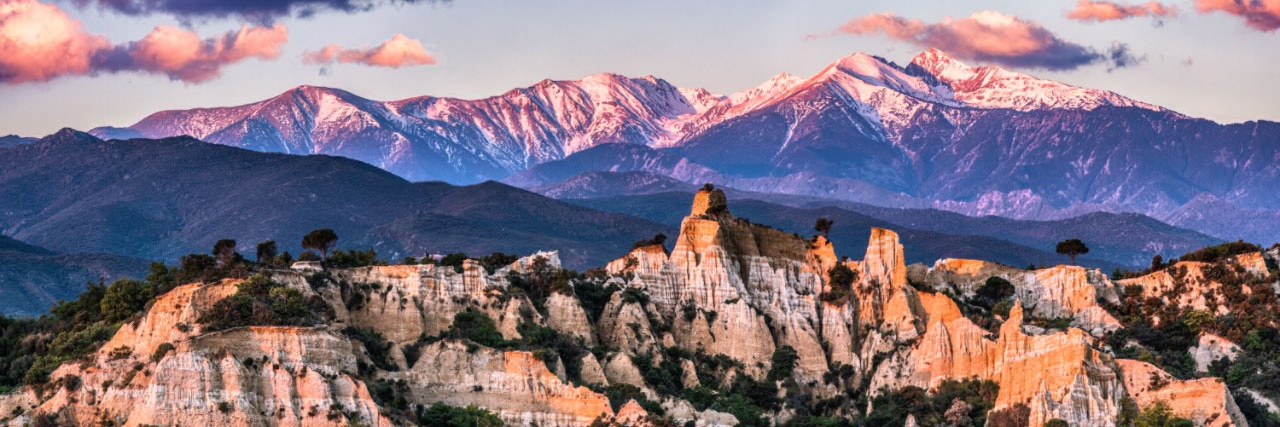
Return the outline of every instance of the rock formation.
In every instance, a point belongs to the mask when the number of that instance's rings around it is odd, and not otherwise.
[[[270,271],[272,280],[321,301],[333,311],[326,323],[313,327],[252,326],[209,332],[199,319],[219,301],[237,292],[238,280],[181,286],[159,297],[86,360],[63,364],[44,387],[28,387],[0,398],[0,411],[18,425],[50,414],[65,423],[252,425],[406,424],[403,411],[388,406],[386,392],[410,408],[440,404],[483,407],[513,425],[580,426],[599,420],[631,425],[649,425],[656,404],[674,421],[708,425],[735,425],[734,415],[694,404],[682,394],[663,392],[663,387],[724,392],[742,378],[784,388],[778,397],[839,402],[829,413],[848,417],[865,410],[852,404],[858,394],[876,396],[914,386],[931,391],[945,380],[982,379],[997,382],[996,410],[1027,405],[1032,426],[1057,417],[1074,426],[1113,426],[1127,395],[1144,407],[1166,400],[1182,415],[1212,426],[1244,424],[1224,383],[1212,380],[1176,381],[1152,365],[1113,358],[1102,338],[1122,325],[1103,305],[1119,303],[1125,285],[1192,307],[1209,308],[1213,302],[1202,295],[1221,285],[1205,279],[1208,265],[1187,262],[1143,277],[1113,282],[1097,271],[1061,266],[1029,271],[976,260],[943,259],[931,267],[905,265],[898,234],[873,228],[865,257],[859,261],[840,260],[825,237],[803,238],[732,216],[722,191],[699,191],[669,254],[662,245],[644,245],[608,264],[603,275],[575,278],[546,289],[533,289],[536,276],[560,268],[557,253],[538,253],[491,272],[472,259],[460,266],[412,265]],[[969,300],[993,276],[1013,284],[1013,304],[1007,314],[990,314],[988,329],[975,323]],[[446,336],[462,312],[489,318],[504,344],[483,345],[466,337]],[[1239,348],[1219,337],[1204,334],[1192,352],[1201,371],[1213,358],[1234,357]],[[579,353],[516,346],[526,338],[553,333],[559,346],[576,345]],[[781,378],[772,376],[774,356],[794,349],[794,371]],[[1265,274],[1265,258],[1238,256],[1244,272]],[[658,365],[680,373],[664,387],[650,381]],[[1045,330],[1028,322],[1069,318],[1071,327]],[[638,390],[631,401],[611,403],[609,391]],[[797,413],[788,407],[764,415],[780,424]],[[693,362],[691,354],[728,362],[715,369]],[[833,278],[846,267],[854,279],[844,290]],[[604,294],[584,299],[584,285]],[[1169,294],[1170,289],[1189,286],[1197,292]]]
[[[1072,325],[1099,336],[1120,327],[1120,323],[1098,304],[1100,300],[1115,303],[1119,302],[1117,286],[1099,271],[1073,266],[1062,266],[1033,270],[1025,270],[977,260],[946,259],[938,261],[927,272],[924,281],[931,287],[941,290],[950,290],[957,295],[970,296],[990,277],[999,277],[1013,284],[1018,298],[1031,316],[1048,319],[1072,318]]]
[[[1205,378],[1193,380],[1178,380],[1153,365],[1140,361],[1121,359],[1116,361],[1123,374],[1126,388],[1140,406],[1144,407],[1159,402],[1164,402],[1170,407],[1175,415],[1193,420],[1197,424],[1211,427],[1248,425],[1223,382],[1216,378]]]

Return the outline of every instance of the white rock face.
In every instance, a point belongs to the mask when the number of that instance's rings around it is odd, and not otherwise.
[[[473,405],[488,408],[513,424],[530,424],[553,426],[577,426],[589,424],[598,417],[611,417],[613,413],[606,397],[587,388],[565,383],[530,353],[518,351],[499,351],[488,349],[469,350],[466,344],[455,341],[445,341],[426,346],[411,370],[384,374],[389,379],[406,381],[415,396],[423,396],[427,403],[442,402],[461,407]]]
[[[1030,316],[1047,319],[1070,318],[1072,326],[1078,327],[1100,337],[1120,327],[1120,322],[1099,305],[1099,301],[1119,302],[1117,286],[1098,270],[1089,270],[1074,266],[1059,266],[1029,271],[978,260],[942,259],[927,271],[924,280],[928,285],[940,290],[952,290],[960,295],[971,296],[991,277],[996,277],[1009,281],[1015,287],[1016,297]]]
[[[1222,337],[1208,333],[1203,333],[1199,338],[1197,345],[1190,348],[1189,351],[1195,361],[1197,372],[1208,372],[1208,368],[1211,363],[1216,360],[1221,359],[1233,360],[1241,351],[1240,347],[1234,343]]]
[[[953,301],[940,293],[920,295],[928,320],[928,329],[915,346],[895,354],[877,368],[871,383],[871,390],[894,390],[911,385],[931,390],[946,379],[976,378],[993,380],[1001,385],[996,404],[997,409],[1024,402],[1031,408],[1031,425],[1040,425],[1053,418],[1061,418],[1075,425],[1113,425],[1123,387],[1116,373],[1107,366],[1111,358],[1092,350],[1090,336],[1077,329],[1044,335],[1026,335],[1022,329],[1023,308],[1016,304],[994,340],[989,338],[990,333],[963,317]]]
[[[54,383],[75,377],[81,385],[76,388],[59,388],[41,397],[30,389],[0,399],[0,407],[22,402],[40,402],[25,413],[57,414],[60,424],[88,425],[103,419],[127,425],[267,425],[292,426],[315,425],[346,425],[348,421],[382,426],[391,423],[380,414],[364,383],[354,376],[356,368],[351,341],[330,328],[250,327],[198,335],[197,318],[225,295],[233,293],[238,282],[226,281],[217,284],[181,286],[158,298],[146,315],[134,325],[125,325],[87,364],[64,364],[50,376]],[[167,343],[175,348],[157,361],[152,357],[157,347]],[[14,422],[29,422],[24,416]]]

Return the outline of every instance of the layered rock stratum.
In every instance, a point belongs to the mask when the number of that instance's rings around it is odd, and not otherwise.
[[[1117,357],[1103,339],[1123,325],[1108,310],[1129,287],[1154,295],[1175,283],[1214,289],[1196,264],[1115,283],[1099,272],[1064,265],[1028,271],[975,260],[943,259],[931,267],[907,268],[897,233],[875,228],[862,260],[841,259],[824,236],[804,238],[732,216],[722,191],[699,191],[669,253],[662,244],[640,245],[592,275],[567,280],[545,296],[529,290],[529,283],[560,267],[557,253],[538,253],[492,271],[472,259],[458,267],[431,265],[378,266],[322,271],[268,271],[273,281],[324,303],[332,312],[323,324],[308,327],[250,326],[209,332],[202,319],[219,301],[236,294],[240,279],[182,285],[160,296],[89,357],[61,365],[44,386],[25,387],[0,397],[0,411],[11,425],[23,425],[45,416],[66,424],[282,426],[410,424],[393,406],[424,407],[437,403],[485,408],[511,425],[580,426],[600,421],[642,426],[664,416],[677,423],[732,426],[740,421],[727,412],[698,406],[666,388],[724,390],[737,378],[772,383],[790,400],[847,402],[829,412],[835,416],[854,416],[860,397],[873,397],[912,387],[931,391],[947,380],[985,379],[999,386],[992,410],[1027,408],[1029,426],[1059,418],[1074,426],[1116,426],[1127,398],[1144,408],[1164,401],[1179,415],[1209,426],[1247,425],[1226,386],[1219,379],[1178,380],[1152,364]],[[519,341],[543,328],[589,351],[573,354],[483,345],[478,337],[449,335],[462,315],[487,317],[505,342]],[[1014,287],[1007,313],[976,314],[970,299],[994,276]],[[1220,336],[1204,335],[1194,353],[1201,367],[1240,351],[1237,345]],[[655,366],[679,366],[678,386],[654,383]],[[1236,265],[1253,275],[1267,272],[1262,255],[1238,257]],[[768,421],[779,425],[798,415],[792,407],[763,414]],[[785,352],[794,351],[794,369],[779,375],[773,363]],[[1167,301],[1208,310],[1211,299],[1192,297]],[[587,303],[585,280],[612,293]],[[398,403],[383,402],[371,388],[393,386]],[[641,394],[618,402],[608,393],[632,385]],[[378,335],[385,348],[356,337],[352,331]],[[848,268],[853,283],[836,283],[834,272]],[[724,361],[715,368],[693,359]],[[1043,326],[1060,319],[1070,326]]]

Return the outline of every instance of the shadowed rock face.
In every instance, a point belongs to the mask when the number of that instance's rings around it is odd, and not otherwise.
[[[1057,266],[1034,270],[1019,269],[985,261],[954,259],[940,260],[919,279],[935,289],[951,291],[955,294],[970,297],[990,278],[997,277],[1010,282],[1015,288],[1016,296],[1031,316],[1047,319],[1072,318],[1072,325],[1099,337],[1120,327],[1120,322],[1099,305],[1100,300],[1118,304],[1120,287],[1099,271],[1073,266]]]
[[[458,270],[433,265],[377,266],[312,273],[272,271],[273,280],[329,304],[334,316],[318,327],[247,327],[208,333],[198,322],[217,302],[236,292],[238,281],[185,285],[161,296],[135,321],[124,324],[88,361],[64,364],[51,376],[56,385],[77,377],[80,387],[52,387],[41,393],[29,388],[0,398],[0,414],[20,405],[27,410],[16,421],[28,422],[33,414],[55,414],[61,422],[83,424],[103,418],[126,424],[273,425],[339,425],[354,422],[380,426],[404,422],[369,390],[392,385],[409,404],[477,405],[516,425],[578,426],[605,419],[641,424],[649,414],[634,401],[617,407],[585,385],[631,384],[658,401],[675,420],[717,425],[736,422],[730,414],[696,409],[678,396],[659,398],[644,369],[671,356],[668,347],[731,358],[741,364],[722,372],[726,384],[737,374],[764,380],[777,349],[792,346],[798,359],[791,379],[800,391],[820,399],[860,392],[878,394],[911,386],[932,389],[947,379],[983,378],[1000,384],[995,409],[1027,404],[1032,426],[1058,417],[1076,426],[1114,426],[1122,397],[1131,396],[1142,406],[1168,400],[1182,414],[1215,426],[1239,424],[1238,410],[1222,383],[1209,380],[1171,382],[1168,389],[1143,388],[1147,377],[1168,375],[1138,362],[1114,360],[1095,335],[1118,324],[1097,302],[1116,298],[1117,285],[1096,272],[1070,266],[1026,271],[973,260],[943,260],[931,268],[904,266],[903,245],[894,231],[873,228],[864,260],[840,260],[825,237],[806,239],[732,216],[715,191],[700,191],[669,254],[661,245],[643,246],[608,264],[598,284],[622,287],[587,310],[576,290],[558,290],[534,302],[523,289],[514,289],[509,274],[532,274],[539,268],[559,268],[558,253],[537,253],[491,273],[470,259]],[[419,340],[449,330],[456,315],[466,311],[486,315],[505,340],[521,339],[525,324],[547,327],[585,347],[601,343],[608,351],[565,360],[561,356],[490,348],[463,339]],[[965,298],[990,277],[1003,277],[1014,285],[1018,301],[994,333],[976,325],[947,293],[918,291],[912,281]],[[1045,330],[1024,325],[1024,317],[1066,317],[1087,329]],[[349,327],[375,332],[390,344],[378,352],[344,332]],[[681,385],[723,388],[725,384],[702,384],[695,363],[681,358]],[[831,281],[830,273],[839,263],[857,274],[844,297]],[[1229,341],[1202,344],[1209,358],[1230,348]],[[1124,283],[1160,285],[1162,277],[1155,274]],[[832,367],[852,367],[851,375],[830,381]],[[151,356],[166,343],[175,348],[155,361]]]
[[[1191,380],[1178,380],[1157,367],[1148,363],[1134,360],[1120,359],[1115,362],[1124,374],[1125,386],[1138,405],[1143,407],[1159,402],[1167,403],[1175,415],[1193,420],[1196,424],[1216,427],[1221,426],[1248,425],[1227,389],[1226,384],[1217,378],[1206,378]]]
[[[942,380],[973,377],[993,380],[1000,385],[997,408],[1025,402],[1031,409],[1031,425],[1041,425],[1049,419],[1060,418],[1077,425],[1113,425],[1118,411],[1118,400],[1124,390],[1116,372],[1109,367],[1111,358],[1090,348],[1091,338],[1081,330],[1071,329],[1064,333],[1029,335],[1022,331],[1023,308],[1016,303],[995,339],[990,339],[990,333],[963,317],[954,302],[941,294],[922,294],[921,299],[927,313],[928,328],[915,347],[896,354],[878,368],[872,381],[872,389],[897,389],[911,385],[928,389],[936,387]]]

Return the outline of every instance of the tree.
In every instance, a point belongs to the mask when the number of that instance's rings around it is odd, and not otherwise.
[[[267,240],[257,244],[256,251],[257,261],[260,263],[272,263],[277,254],[277,244],[272,240]]]
[[[1089,252],[1089,248],[1081,240],[1073,238],[1059,242],[1056,247],[1056,252],[1070,257],[1072,266],[1076,264],[1075,259],[1077,255],[1086,254]]]
[[[337,241],[338,237],[332,229],[316,229],[306,234],[302,240],[302,247],[305,249],[313,249],[320,252],[322,260],[326,260],[328,251]]]
[[[820,233],[824,236],[828,236],[833,224],[833,221],[827,218],[823,217],[824,218],[818,218],[815,223],[814,230]]]
[[[1044,425],[1044,427],[1069,427],[1070,425],[1066,420],[1060,419],[1055,418],[1047,421]]]
[[[1150,269],[1153,272],[1158,271],[1164,268],[1164,264],[1162,255],[1156,253],[1152,259]]]
[[[715,190],[715,186],[713,184],[709,183],[705,183],[702,189],[709,192]]]
[[[212,252],[219,265],[226,265],[235,257],[236,251],[236,241],[232,239],[221,239],[216,242]]]
[[[1167,403],[1158,400],[1155,404],[1144,409],[1141,412],[1133,421],[1134,427],[1181,427],[1185,426],[1189,427],[1195,425],[1191,421],[1185,418],[1177,417]]]
[[[114,282],[107,288],[100,304],[100,310],[102,318],[109,323],[123,321],[144,308],[152,296],[151,286],[143,282],[127,279],[122,279]]]
[[[828,272],[829,282],[828,291],[820,293],[819,298],[823,301],[829,302],[838,306],[844,305],[852,294],[852,283],[858,280],[858,274],[847,266],[843,264],[837,264]]]

